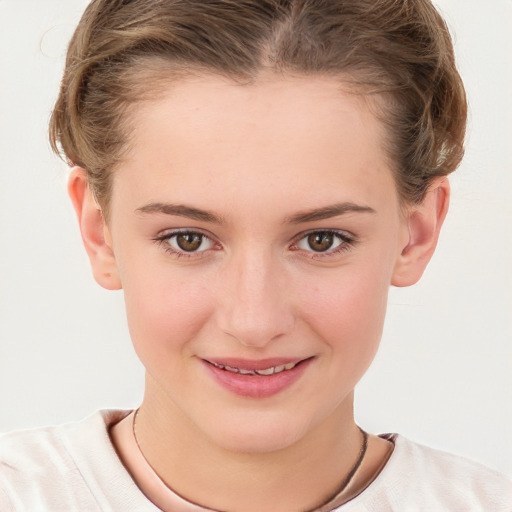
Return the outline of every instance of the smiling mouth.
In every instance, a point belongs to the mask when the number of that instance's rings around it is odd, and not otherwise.
[[[273,366],[267,368],[261,369],[250,369],[234,367],[217,363],[210,361],[206,361],[215,367],[225,371],[237,374],[252,376],[268,376],[281,373],[292,369],[304,361],[304,360],[299,361],[281,365]]]
[[[207,359],[202,359],[203,364],[207,367],[209,373],[217,383],[229,392],[245,398],[256,399],[264,399],[278,394],[290,387],[302,377],[316,356],[304,358],[282,358],[278,357],[265,359],[255,360],[228,357]]]

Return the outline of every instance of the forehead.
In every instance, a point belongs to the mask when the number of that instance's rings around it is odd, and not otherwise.
[[[174,194],[204,191],[211,195],[220,187],[225,200],[227,194],[238,197],[254,194],[265,185],[270,186],[278,193],[285,189],[303,190],[310,198],[316,195],[338,194],[358,188],[358,193],[368,193],[375,188],[376,180],[389,182],[391,177],[383,147],[383,127],[372,112],[363,96],[347,92],[341,80],[327,77],[265,77],[249,84],[241,84],[216,76],[204,75],[171,83],[160,98],[139,104],[132,113],[131,124],[130,151],[114,178],[114,190],[129,181],[136,183],[137,190],[155,197],[163,194],[162,188],[167,182]]]

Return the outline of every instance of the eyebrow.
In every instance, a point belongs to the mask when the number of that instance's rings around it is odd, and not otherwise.
[[[180,204],[160,203],[151,203],[149,204],[137,209],[136,212],[145,213],[160,213],[164,214],[184,217],[195,220],[219,224],[223,224],[225,220],[211,212],[197,208]]]
[[[223,218],[209,211],[189,206],[179,204],[163,203],[151,203],[137,209],[136,212],[143,213],[159,213],[169,215],[185,217],[190,219],[219,224],[224,224],[225,222]],[[347,213],[356,212],[371,213],[375,214],[376,212],[373,208],[348,202],[345,202],[297,213],[292,216],[285,219],[285,223],[296,224],[327,219]]]
[[[344,202],[316,209],[309,210],[304,212],[300,212],[286,219],[285,222],[293,224],[297,224],[306,222],[310,222],[327,219],[348,213],[357,212],[370,213],[375,214],[376,212],[374,209],[368,206],[359,205],[349,202]]]

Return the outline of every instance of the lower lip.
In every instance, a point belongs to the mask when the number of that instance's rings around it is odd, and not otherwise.
[[[279,373],[266,376],[256,375],[244,375],[224,370],[203,360],[204,365],[217,382],[223,387],[229,391],[240,396],[251,398],[266,398],[278,394],[293,385],[302,375],[313,359],[309,359],[303,361],[290,370],[285,370]]]

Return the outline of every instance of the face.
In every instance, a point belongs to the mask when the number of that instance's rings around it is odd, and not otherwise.
[[[352,390],[373,359],[381,336],[388,290],[399,254],[407,243],[407,225],[401,214],[395,184],[383,148],[382,126],[359,97],[342,92],[338,81],[326,78],[270,78],[251,85],[236,85],[220,78],[206,76],[172,84],[164,97],[141,106],[134,115],[131,151],[114,176],[108,234],[124,291],[131,337],[148,375],[145,402],[153,402],[221,447],[251,452],[280,449],[327,429],[337,429],[351,418]]]

